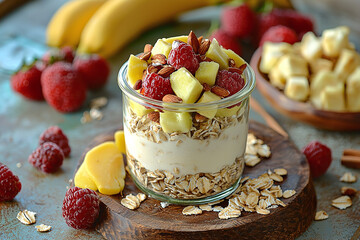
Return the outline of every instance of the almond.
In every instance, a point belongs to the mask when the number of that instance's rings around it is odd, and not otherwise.
[[[198,113],[196,113],[194,117],[196,122],[201,123],[206,121],[208,119],[206,117]]]
[[[235,61],[234,60],[230,58],[229,61],[229,67],[235,67]]]
[[[212,92],[217,95],[221,97],[222,98],[226,97],[230,95],[230,92],[226,89],[215,85],[215,87],[214,85],[211,89],[211,93]]]
[[[133,87],[136,91],[137,90],[141,89],[142,85],[142,79],[138,79],[140,80],[137,80]]]
[[[191,31],[188,36],[188,40],[187,41],[190,46],[192,46],[194,52],[197,53],[198,53],[200,45],[198,39],[194,33],[195,32]]]
[[[165,64],[167,63],[166,58],[166,56],[162,54],[155,54],[157,55],[153,55],[152,58],[152,62],[156,63],[156,62],[161,64]]]
[[[141,60],[145,60],[146,61],[150,58],[151,54],[151,52],[146,52],[142,53],[139,57]]]
[[[202,36],[198,37],[199,46],[201,44],[203,40],[203,36]]]
[[[200,43],[199,54],[203,55],[207,52],[209,48],[211,43],[210,40],[206,39],[207,40],[202,41],[201,45]]]
[[[160,121],[160,116],[159,112],[154,112],[156,111],[148,113],[148,118],[152,121],[159,123]]]
[[[144,47],[144,53],[151,52],[151,51],[153,47],[151,44],[146,44]]]
[[[158,66],[150,65],[149,65],[147,69],[147,74],[153,73],[157,73],[159,71],[159,67]]]
[[[203,86],[203,90],[206,91],[210,91],[211,89],[211,88],[207,83],[203,83],[202,86]]]
[[[204,55],[201,55],[200,59],[201,57],[201,62],[212,62],[212,59],[209,58]]]
[[[177,103],[181,103],[184,101],[181,98],[175,95],[171,94],[168,94],[166,95],[162,98],[163,103],[164,102]]]
[[[169,77],[171,73],[172,73],[176,70],[173,66],[167,65],[169,66],[164,66],[163,68],[159,70],[158,74],[163,77],[165,78]]]

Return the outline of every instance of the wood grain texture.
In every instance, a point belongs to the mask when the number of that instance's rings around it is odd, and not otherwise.
[[[271,210],[270,215],[264,215],[243,212],[241,217],[235,219],[225,220],[218,219],[216,212],[205,212],[201,215],[187,216],[182,215],[183,206],[171,205],[163,209],[159,201],[151,198],[145,200],[137,210],[133,211],[120,205],[121,195],[109,196],[100,194],[102,205],[101,217],[96,229],[107,239],[225,239],[293,239],[305,231],[314,219],[316,204],[316,198],[314,188],[310,176],[308,165],[304,157],[290,141],[264,125],[254,122],[250,122],[250,131],[269,145],[272,151],[271,158],[262,162],[253,168],[245,168],[243,176],[256,177],[270,169],[282,167],[288,169],[288,174],[281,186],[283,190],[295,189],[297,193],[291,198],[282,200],[288,205],[284,208],[280,207]],[[91,147],[108,140],[113,140],[113,132],[96,137],[80,160],[78,168],[82,162],[84,155]],[[136,194],[140,192],[127,174],[125,189],[122,194],[126,195],[131,193]]]
[[[252,58],[250,64],[254,71],[256,76],[256,82],[257,88],[261,93],[277,111],[295,120],[303,122],[321,129],[340,131],[347,131],[360,130],[360,112],[336,112],[320,110],[313,107],[310,103],[306,103],[293,100],[285,96],[282,91],[271,85],[267,76],[259,71],[259,67],[262,49],[257,49]]]

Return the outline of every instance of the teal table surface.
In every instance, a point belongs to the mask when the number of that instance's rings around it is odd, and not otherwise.
[[[94,230],[76,230],[67,226],[61,215],[61,207],[66,189],[73,177],[76,165],[84,150],[93,137],[122,126],[122,107],[121,92],[117,85],[117,73],[120,67],[127,59],[130,53],[140,53],[145,43],[153,43],[160,37],[186,34],[193,29],[197,35],[206,34],[211,20],[219,17],[220,7],[213,7],[199,10],[182,15],[179,19],[146,32],[125,47],[114,57],[110,59],[112,72],[108,84],[103,89],[93,92],[89,92],[86,103],[79,112],[68,114],[62,114],[54,110],[45,102],[38,102],[28,101],[13,92],[10,87],[10,75],[6,72],[0,70],[0,161],[8,166],[20,179],[22,183],[22,189],[13,202],[0,203],[0,239],[102,239],[101,235]],[[319,140],[327,145],[332,149],[333,161],[327,173],[314,181],[318,202],[318,210],[325,210],[329,215],[329,219],[322,221],[314,221],[307,231],[298,238],[302,240],[307,239],[327,240],[332,239],[350,239],[356,231],[360,225],[360,211],[359,196],[353,197],[353,206],[345,210],[339,210],[331,206],[331,200],[341,195],[340,187],[348,185],[360,190],[360,180],[353,184],[345,184],[339,181],[340,176],[345,172],[350,171],[359,178],[360,171],[343,167],[339,162],[344,148],[360,149],[360,137],[359,132],[334,132],[318,130],[280,115],[272,109],[256,90],[253,95],[289,134],[290,137],[300,149],[310,141]],[[54,13],[66,0],[49,1],[43,0],[31,1],[0,20],[0,53],[4,44],[8,44],[7,39],[17,36],[32,42],[39,53],[45,50],[45,27]],[[37,147],[39,135],[47,128],[55,124],[62,128],[69,138],[72,149],[71,156],[65,160],[61,170],[53,174],[46,174],[36,170],[27,161],[29,154]],[[95,121],[85,124],[81,124],[80,119],[84,111],[89,109],[90,100],[104,95],[109,101],[107,106],[103,109],[104,117],[101,121]],[[37,223],[51,225],[53,229],[47,233],[38,233],[33,225],[27,226],[20,223],[16,218],[17,213],[24,208],[37,213]],[[254,48],[244,48],[244,58],[249,61]],[[250,118],[264,123],[263,119],[251,110]],[[0,66],[8,64],[0,59]],[[13,61],[19,61],[18,57]]]

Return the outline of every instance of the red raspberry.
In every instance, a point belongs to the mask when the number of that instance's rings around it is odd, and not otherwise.
[[[291,29],[285,26],[284,26],[278,25],[280,26],[275,26],[270,28],[262,37],[259,45],[262,46],[266,41],[273,42],[286,42],[292,44],[298,41],[298,37],[296,33]]]
[[[60,147],[54,143],[50,142],[46,142],[41,145],[29,156],[28,161],[35,167],[47,173],[52,173],[58,170],[62,164],[63,163],[64,155]]]
[[[199,63],[197,59],[196,55],[193,51],[192,47],[188,44],[181,41],[174,41],[172,45],[172,48],[169,54],[168,58],[167,63],[173,66],[177,69],[184,67],[194,75],[199,66]]]
[[[331,150],[325,145],[317,141],[312,141],[306,146],[302,150],[306,157],[310,166],[310,168],[311,174],[313,178],[316,178],[322,175],[326,172],[330,165],[332,161],[332,157]]]
[[[85,55],[80,57],[76,57],[74,61],[74,65],[75,69],[83,75],[84,79],[86,82],[89,89],[96,89],[100,88],[106,84],[110,72],[110,68],[108,62],[103,58],[96,54],[92,54],[94,55]]]
[[[41,77],[41,82],[43,89],[43,93],[46,100],[49,104],[57,110],[61,112],[71,112],[76,110],[80,108],[86,99],[86,84],[81,74],[76,71],[70,63],[62,62],[57,62],[52,65],[46,68],[43,73]]]
[[[71,63],[73,62],[75,56],[73,48],[69,46],[66,46],[60,49],[53,49],[47,52],[43,55],[42,60],[45,65],[50,65],[54,63],[59,61],[63,61]]]
[[[226,70],[220,70],[218,74],[216,79],[216,83],[215,84],[221,87],[227,89],[230,93],[229,97],[230,96],[236,93],[241,90],[244,86],[245,84],[244,80],[240,74],[235,72],[230,72]]]
[[[142,87],[141,92],[144,96],[158,100],[162,100],[163,97],[167,94],[173,94],[173,92],[169,78],[164,78],[159,75],[155,73],[151,73],[146,76],[142,83]]]
[[[71,187],[66,193],[65,197],[63,201],[62,211],[62,215],[65,219],[66,223],[71,227],[78,229],[83,229],[92,227],[99,216],[100,206],[99,207],[100,202],[98,196],[95,191],[88,189],[83,189],[76,187]]]
[[[224,31],[231,35],[242,38],[250,35],[255,27],[256,21],[256,16],[254,12],[250,8],[247,4],[243,4],[237,7],[227,7],[223,9],[221,16],[221,24]]]
[[[13,199],[20,191],[22,186],[20,181],[18,177],[12,173],[12,171],[5,165],[1,163],[0,164],[0,201],[9,201]]]
[[[233,51],[239,55],[241,55],[242,51],[241,47],[236,37],[233,36],[228,34],[223,30],[221,29],[217,29],[219,30],[214,31],[209,38],[211,41],[214,37],[219,43],[219,44],[223,46],[224,48],[233,50]]]
[[[42,92],[41,81],[41,77],[42,71],[40,67],[34,62],[33,64],[27,65],[22,66],[20,70],[14,74],[11,78],[11,85],[14,91],[18,92],[19,93],[23,96],[29,99],[34,100],[44,100],[44,97]]]
[[[40,145],[46,142],[50,142],[54,143],[61,148],[65,157],[67,157],[70,155],[71,149],[69,145],[68,139],[66,135],[63,133],[62,129],[57,126],[51,126],[43,132],[40,136],[39,143]]]

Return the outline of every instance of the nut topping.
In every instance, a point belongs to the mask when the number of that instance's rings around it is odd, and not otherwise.
[[[200,45],[199,52],[200,55],[204,55],[208,50],[210,46],[211,43],[210,40],[206,39],[207,40],[203,40]]]
[[[153,47],[151,44],[146,44],[144,47],[144,53],[151,52],[151,51]]]
[[[173,66],[167,65],[169,66],[164,66],[163,68],[159,70],[158,74],[164,78],[165,78],[169,77],[171,73],[172,73],[176,70]]]
[[[145,61],[149,60],[150,56],[151,56],[151,52],[146,52],[142,53],[139,57],[141,60],[145,60]]]
[[[153,55],[152,58],[151,57],[153,63],[167,64],[165,63],[167,63],[166,58],[166,56],[162,54],[155,54],[157,55]]]
[[[133,87],[136,91],[137,90],[141,89],[142,85],[142,79],[138,79],[140,80],[137,80]]]
[[[216,85],[211,88],[211,92],[212,92],[217,95],[221,97],[222,98],[226,97],[230,95],[230,93],[227,89],[220,87]]]
[[[196,36],[193,31],[191,31],[188,37],[188,41],[187,41],[190,46],[192,46],[194,52],[196,53],[200,52],[199,51],[200,46],[198,38]]]
[[[166,95],[162,98],[163,103],[164,102],[177,103],[181,103],[184,101],[181,98],[175,95],[171,94],[168,94]]]
[[[149,114],[148,112],[148,117],[151,121],[159,123],[160,121],[160,116],[159,112],[150,112]]]

